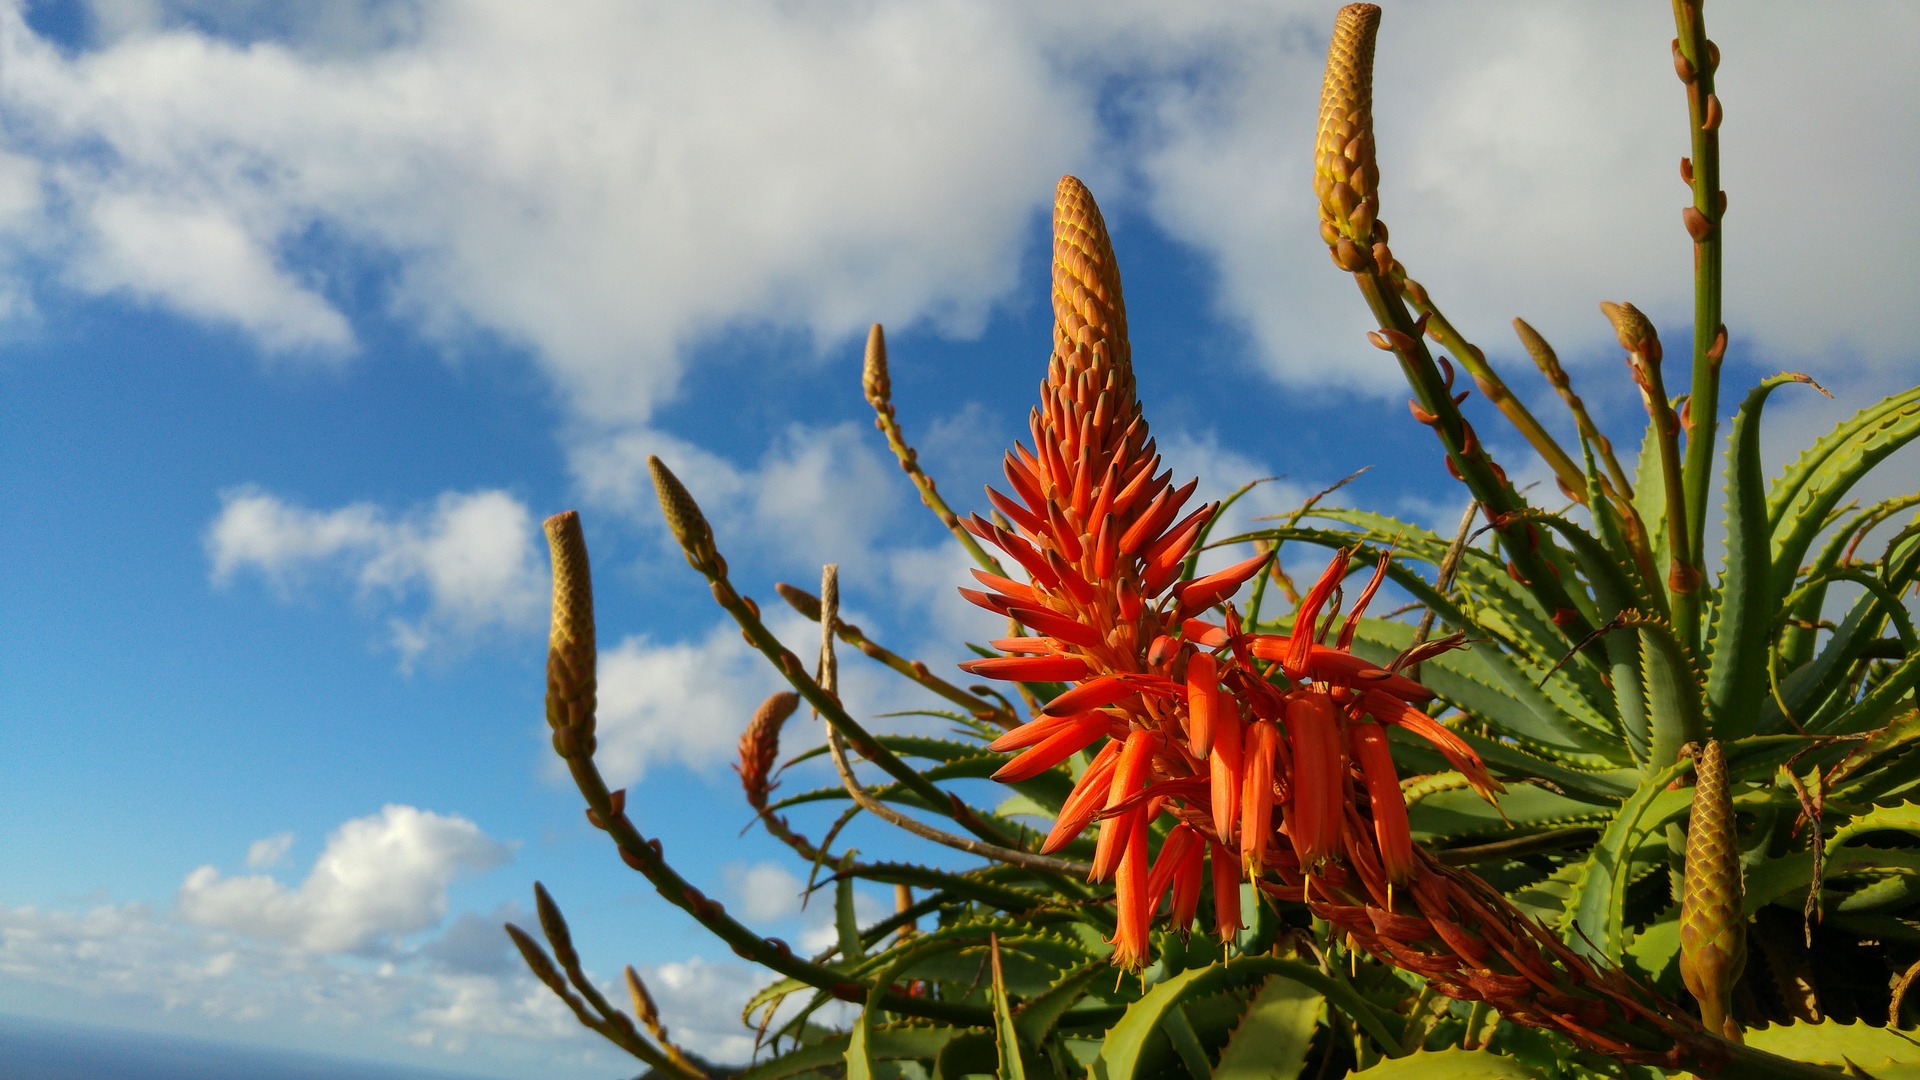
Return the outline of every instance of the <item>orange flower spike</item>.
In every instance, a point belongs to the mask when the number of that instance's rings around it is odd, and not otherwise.
[[[1110,806],[1122,802],[1140,791],[1143,787],[1158,739],[1155,733],[1146,729],[1136,728],[1128,733],[1111,778],[1106,804]],[[1098,882],[1112,876],[1128,842],[1134,819],[1142,817],[1139,809],[1101,820],[1095,855],[1089,880]]]
[[[1148,960],[1148,932],[1152,911],[1148,895],[1148,816],[1142,807],[1113,820],[1123,822],[1124,840],[1115,875],[1117,917],[1115,937],[1110,941],[1115,947],[1113,960],[1116,965],[1129,970],[1139,970]]]
[[[1040,849],[1043,854],[1052,854],[1078,837],[1098,814],[1106,808],[1112,775],[1124,744],[1123,740],[1110,740],[1095,757],[1063,804],[1058,817]]]
[[[1214,717],[1218,692],[1216,660],[1205,652],[1197,652],[1187,660],[1186,688],[1188,708],[1187,732],[1189,748],[1195,757],[1204,760],[1209,756],[1214,738]]]
[[[1216,697],[1217,710],[1212,719],[1213,744],[1209,758],[1211,789],[1211,809],[1215,834],[1224,839],[1232,839],[1238,835],[1240,796],[1244,783],[1243,738],[1246,726],[1240,718],[1237,707],[1230,696],[1223,694]]]
[[[1274,796],[1273,789],[1273,774],[1280,736],[1278,725],[1265,721],[1257,721],[1247,726],[1243,765],[1243,786],[1241,796],[1239,842],[1242,865],[1249,876],[1257,876],[1264,868],[1263,860],[1267,837],[1271,831]]]
[[[1338,650],[1348,649],[1364,612],[1377,591],[1385,580],[1391,559],[1390,553],[1383,553],[1377,563],[1375,571],[1345,620],[1334,646]]]
[[[1240,877],[1230,849],[1218,843],[1209,842],[1208,847],[1214,893],[1215,935],[1224,942],[1241,931]]]
[[[1354,723],[1349,730],[1350,745],[1368,793],[1382,868],[1391,886],[1405,886],[1415,873],[1416,867],[1405,803],[1384,731],[1377,723]]]
[[[1287,819],[1292,843],[1303,867],[1309,874],[1340,851],[1346,792],[1345,740],[1341,737],[1339,717],[1330,696],[1323,691],[1311,690],[1291,694],[1284,713],[1293,758],[1291,812]]]

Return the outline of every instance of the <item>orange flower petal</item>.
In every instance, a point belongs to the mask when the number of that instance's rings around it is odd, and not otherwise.
[[[1379,849],[1382,867],[1388,880],[1396,885],[1405,885],[1413,876],[1415,865],[1406,806],[1384,732],[1378,724],[1356,723],[1349,730],[1351,748],[1368,792],[1375,834]]]
[[[958,666],[969,673],[987,678],[1016,681],[1073,681],[1085,678],[1091,671],[1085,660],[1069,656],[1009,656],[978,659],[962,662]]]
[[[1230,849],[1218,843],[1209,843],[1208,852],[1211,865],[1215,915],[1215,935],[1224,942],[1242,930],[1240,895],[1240,868]]]
[[[1195,756],[1204,760],[1210,753],[1213,741],[1214,719],[1218,689],[1216,660],[1207,653],[1199,652],[1188,658],[1186,686],[1188,709],[1188,723],[1187,728],[1189,748]]]
[[[1148,815],[1142,810],[1133,812],[1123,819],[1124,846],[1115,873],[1117,917],[1114,944],[1114,964],[1129,970],[1137,970],[1145,965],[1148,952],[1148,931],[1151,914],[1148,896]]]
[[[1124,741],[1111,739],[1095,757],[1063,804],[1060,813],[1041,848],[1043,854],[1053,853],[1078,837],[1105,806],[1111,783],[1112,773],[1117,764]]]
[[[1345,749],[1334,704],[1329,696],[1317,690],[1292,694],[1287,703],[1285,715],[1288,740],[1293,759],[1291,807],[1287,822],[1292,844],[1304,868],[1310,873],[1329,858],[1338,855],[1344,823],[1346,784]]]
[[[1388,694],[1375,690],[1366,690],[1360,694],[1359,709],[1382,722],[1399,725],[1421,736],[1434,745],[1467,780],[1484,799],[1497,805],[1495,794],[1505,790],[1503,786],[1491,777],[1477,753],[1457,735],[1423,712]]]
[[[991,778],[1004,783],[1014,783],[1027,779],[1055,766],[1108,732],[1113,722],[1103,714],[1091,713],[1063,724],[1038,744],[1020,754],[994,773]]]
[[[1094,648],[1104,644],[1104,636],[1097,630],[1073,619],[1055,612],[1034,607],[1012,606],[1007,613],[1010,617],[1024,625],[1043,634],[1083,648]]]
[[[1176,591],[1179,606],[1175,618],[1184,619],[1193,614],[1213,607],[1233,594],[1248,580],[1258,573],[1272,557],[1272,552],[1265,552],[1224,569],[1181,585]]]
[[[1270,722],[1256,722],[1247,727],[1243,766],[1243,786],[1241,794],[1239,843],[1242,862],[1248,873],[1256,875],[1262,871],[1267,838],[1272,828],[1273,794],[1273,772],[1280,730]]]
[[[1144,729],[1134,729],[1128,734],[1111,777],[1106,804],[1110,806],[1128,799],[1143,788],[1157,738],[1153,733]],[[1112,876],[1128,836],[1127,830],[1121,825],[1128,818],[1124,815],[1102,819],[1090,880],[1099,881]]]

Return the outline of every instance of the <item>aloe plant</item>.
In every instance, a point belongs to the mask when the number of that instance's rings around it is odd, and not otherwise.
[[[1820,439],[1770,483],[1762,472],[1759,431],[1768,397],[1781,387],[1819,385],[1799,372],[1766,378],[1744,395],[1716,455],[1717,404],[1728,333],[1720,321],[1724,195],[1719,181],[1717,49],[1706,37],[1700,4],[1678,0],[1673,56],[1688,106],[1693,151],[1680,167],[1693,196],[1681,222],[1693,245],[1695,312],[1688,394],[1669,390],[1663,347],[1650,321],[1629,303],[1603,303],[1649,415],[1636,468],[1629,477],[1542,337],[1516,318],[1521,342],[1568,406],[1580,441],[1575,455],[1560,446],[1394,256],[1380,221],[1369,87],[1378,9],[1356,4],[1343,11],[1329,62],[1315,170],[1324,233],[1337,266],[1351,273],[1380,324],[1373,342],[1394,354],[1415,391],[1414,416],[1433,429],[1496,539],[1496,549],[1467,548],[1444,595],[1410,574],[1404,582],[1448,627],[1483,641],[1471,651],[1435,658],[1420,675],[1462,719],[1462,733],[1505,775],[1535,783],[1535,793],[1504,807],[1513,824],[1439,791],[1412,812],[1433,839],[1461,843],[1497,831],[1536,855],[1486,870],[1523,891],[1579,945],[1670,986],[1677,970],[1712,1018],[1732,1010],[1745,1023],[1821,1016],[1819,989],[1781,919],[1759,928],[1756,977],[1809,984],[1798,1000],[1776,1000],[1764,985],[1731,1002],[1747,915],[1787,901],[1836,935],[1912,943],[1904,847],[1872,855],[1848,851],[1843,837],[1903,826],[1920,765],[1908,755],[1919,671],[1911,616],[1900,600],[1920,568],[1920,530],[1911,522],[1874,555],[1860,550],[1868,531],[1920,504],[1913,493],[1862,506],[1842,500],[1871,469],[1920,433],[1920,387],[1869,405]],[[1541,505],[1516,492],[1463,413],[1450,362],[1427,343],[1446,349],[1556,474],[1566,507]],[[1398,545],[1407,560],[1440,563],[1449,544],[1433,532],[1359,512],[1321,511],[1329,527],[1269,530],[1262,539]],[[1701,744],[1716,764],[1695,797],[1669,787],[1684,748]],[[1362,647],[1383,658],[1405,643],[1406,628],[1375,622],[1361,631]],[[1716,574],[1706,572],[1708,511],[1720,506],[1726,540]],[[1829,587],[1844,580],[1862,591],[1844,607],[1829,602]],[[1542,859],[1557,834],[1566,854]],[[1724,492],[1709,485],[1718,460]]]
[[[1332,261],[1353,276],[1414,391],[1413,417],[1433,429],[1475,506],[1455,537],[1317,499],[1272,528],[1212,537],[1219,504],[1180,514],[1193,488],[1160,471],[1134,385],[1119,271],[1092,195],[1068,177],[1055,199],[1055,345],[1029,447],[1016,445],[987,516],[959,517],[919,465],[890,399],[885,337],[874,327],[862,384],[883,436],[927,504],[982,567],[966,599],[1007,617],[1010,631],[963,668],[1009,684],[1012,696],[946,679],[839,618],[836,568],[826,567],[818,594],[782,584],[780,596],[822,627],[820,655],[804,661],[767,631],[758,602],[740,592],[700,505],[664,462],[649,461],[670,530],[719,603],[789,683],[747,725],[738,766],[747,804],[834,895],[838,942],[809,958],[741,923],[682,878],[595,767],[593,591],[576,515],[548,521],[556,574],[547,710],[555,747],[624,863],[773,980],[746,1008],[766,1052],[745,1076],[1336,1075],[1491,1077],[1690,1072],[1807,1078],[1920,1064],[1898,1015],[1913,970],[1888,967],[1893,945],[1920,939],[1907,921],[1920,850],[1887,837],[1920,832],[1916,640],[1902,597],[1920,571],[1920,521],[1899,530],[1876,559],[1859,555],[1867,532],[1920,504],[1920,493],[1860,508],[1840,501],[1868,470],[1920,432],[1920,389],[1861,410],[1768,484],[1759,461],[1759,423],[1768,394],[1807,376],[1765,379],[1732,414],[1724,459],[1725,552],[1714,574],[1705,567],[1721,360],[1717,59],[1695,2],[1677,0],[1675,57],[1696,135],[1685,173],[1697,278],[1690,392],[1671,395],[1657,332],[1630,303],[1604,303],[1649,412],[1632,474],[1587,412],[1548,343],[1517,319],[1521,341],[1573,415],[1579,453],[1564,449],[1395,259],[1380,219],[1369,88],[1378,9],[1352,4],[1336,23],[1317,137],[1315,186]],[[510,928],[531,969],[587,1025],[663,1075],[705,1076],[705,1066],[674,1044],[642,981],[628,968],[629,1014],[587,974],[554,898],[536,888],[544,945]],[[950,738],[873,733],[838,690],[843,645],[919,685]],[[1543,505],[1515,490],[1464,414],[1452,364],[1422,339],[1444,347],[1554,471],[1569,506]],[[1892,984],[1886,1029],[1839,1021],[1860,1011],[1805,963],[1811,935],[1871,958]],[[804,705],[825,720],[827,744],[792,759],[828,758],[838,783],[780,795],[772,782],[784,722]],[[856,815],[877,817],[941,849],[922,863],[867,861],[835,842]],[[1303,596],[1281,568],[1287,544],[1333,548],[1329,569]],[[857,881],[895,886],[898,911],[862,926],[852,903]],[[994,777],[1011,789],[993,808],[962,800],[952,783]],[[1419,603],[1398,618],[1363,614],[1385,580]],[[1202,548],[1251,544],[1251,558],[1196,578]],[[1362,566],[1374,576],[1341,617],[1341,583]],[[834,1001],[860,1007],[848,1030],[821,1021]],[[1863,590],[1849,606],[1828,598],[1837,581]]]

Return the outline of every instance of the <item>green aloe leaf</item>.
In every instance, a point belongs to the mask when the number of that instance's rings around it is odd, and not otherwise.
[[[872,1027],[866,1034],[864,1048],[869,1062],[893,1060],[929,1060],[935,1058],[951,1040],[966,1033],[966,1029],[920,1023],[904,1023]],[[825,1070],[835,1070],[844,1065],[853,1033],[839,1033],[801,1046],[738,1073],[739,1080],[781,1080]]]
[[[876,1002],[881,991],[892,986],[912,964],[933,950],[959,948],[959,941],[937,941],[923,944],[917,949],[904,950],[880,972],[873,984],[872,995],[849,1034],[843,1055],[849,1080],[873,1080],[877,1075],[876,1062],[885,1058],[886,1053],[877,1034],[876,1014],[881,1012]],[[953,1036],[939,1042],[941,1050]],[[958,1036],[954,1029],[944,1029]]]
[[[1167,1012],[1186,1000],[1266,976],[1282,977],[1324,995],[1338,1006],[1389,1053],[1397,1052],[1400,1040],[1374,1006],[1349,988],[1315,969],[1293,961],[1269,957],[1245,957],[1186,971],[1157,983],[1129,1008],[1107,1033],[1093,1074],[1103,1080],[1132,1080],[1143,1075],[1144,1056],[1152,1040],[1159,1034]]]
[[[1616,964],[1620,962],[1626,942],[1627,923],[1625,909],[1627,889],[1636,876],[1635,866],[1643,868],[1667,856],[1663,826],[1684,813],[1690,804],[1692,789],[1668,790],[1669,785],[1691,769],[1691,761],[1679,761],[1646,778],[1611,821],[1583,864],[1585,870],[1568,911],[1577,933],[1574,948],[1591,951]]]
[[[1470,730],[1455,729],[1455,733],[1475,751],[1496,775],[1543,780],[1555,785],[1574,798],[1609,807],[1617,805],[1636,790],[1641,776],[1632,768],[1592,771],[1575,769],[1516,748],[1511,740],[1490,738]],[[1451,765],[1423,739],[1396,728],[1388,732],[1396,760],[1402,760],[1425,772],[1439,773],[1451,770]]]
[[[1670,536],[1666,519],[1666,497],[1664,476],[1660,460],[1658,431],[1656,425],[1649,423],[1646,428],[1636,466],[1633,503],[1647,531],[1651,565],[1658,570],[1669,565],[1671,556]],[[1663,588],[1665,582],[1656,582]]]
[[[1014,1024],[1020,1037],[1031,1045],[1041,1045],[1072,1006],[1076,1004],[1097,976],[1112,969],[1105,960],[1093,960],[1057,978],[1045,991],[1028,999],[1014,1013]]]
[[[1777,695],[1770,693],[1762,702],[1756,730],[1764,733],[1776,730],[1791,720],[1803,727],[1820,727],[1823,719],[1829,721],[1852,703],[1847,691],[1856,666],[1878,643],[1879,631],[1885,624],[1887,611],[1878,591],[1863,594],[1836,626],[1816,655],[1779,681]]]
[[[1629,762],[1618,739],[1609,739],[1596,725],[1604,722],[1588,712],[1589,719],[1576,718],[1570,709],[1537,686],[1538,675],[1530,676],[1491,643],[1481,643],[1437,656],[1420,664],[1419,680],[1453,705],[1546,753],[1602,757],[1618,765]],[[1402,623],[1371,619],[1363,620],[1355,636],[1355,652],[1383,666],[1412,643],[1413,628]]]
[[[995,1024],[994,1034],[1000,1077],[1004,1080],[1025,1080],[1026,1076],[1021,1045],[1006,988],[998,942],[995,938],[991,943],[991,998]]]
[[[1184,1006],[1176,1006],[1165,1013],[1162,1029],[1171,1043],[1176,1055],[1192,1080],[1211,1080],[1214,1074],[1206,1050],[1188,1017]]]
[[[1370,1068],[1351,1073],[1350,1077],[1371,1080],[1537,1080],[1542,1074],[1519,1059],[1485,1050],[1448,1049],[1436,1051],[1419,1051],[1400,1058],[1383,1061]]]
[[[984,752],[981,744],[920,736],[890,735],[875,735],[872,740],[903,758],[911,757],[943,763],[982,756]],[[787,766],[826,756],[829,751],[827,745],[823,744],[794,754],[787,762]]]
[[[1750,1028],[1743,1033],[1747,1045],[1780,1056],[1802,1061],[1829,1064],[1841,1070],[1852,1064],[1865,1071],[1865,1075],[1883,1079],[1897,1075],[1888,1066],[1920,1066],[1920,1033],[1860,1023],[1844,1023],[1829,1020]]]
[[[1693,656],[1671,625],[1655,617],[1622,615],[1622,623],[1638,629],[1643,647],[1643,670],[1648,694],[1650,730],[1647,770],[1663,770],[1673,763],[1684,745],[1704,739],[1706,732],[1706,706],[1702,680],[1693,662]]]
[[[1828,580],[1823,575],[1839,566],[1865,534],[1899,512],[1920,503],[1920,491],[1884,500],[1857,513],[1842,527],[1833,530],[1817,555],[1812,559],[1799,587],[1795,591],[1779,646],[1785,667],[1796,668],[1812,659],[1816,631],[1811,626],[1824,610]],[[1897,536],[1889,545],[1882,569],[1888,586],[1896,591],[1904,591],[1904,583],[1898,580],[1893,551],[1902,538]]]
[[[1778,600],[1772,570],[1772,532],[1767,509],[1761,460],[1760,421],[1766,398],[1781,385],[1812,382],[1806,375],[1786,373],[1763,380],[1747,396],[1731,422],[1726,484],[1726,545],[1719,585],[1710,618],[1707,652],[1707,696],[1715,736],[1726,741],[1755,732],[1761,700],[1766,696],[1770,642]]]
[[[849,877],[842,877],[836,883],[835,907],[836,911],[836,923],[841,957],[845,962],[858,963],[865,958],[865,951],[855,910],[854,880]]]
[[[1910,698],[1916,686],[1920,686],[1920,652],[1905,658],[1863,697],[1827,722],[1819,723],[1821,732],[1832,734],[1852,734],[1867,731],[1888,724],[1899,711],[1912,707]]]
[[[1504,836],[1552,827],[1601,822],[1612,816],[1612,809],[1568,797],[1537,786],[1515,784],[1501,797],[1498,811],[1470,789],[1457,789],[1433,793],[1409,808],[1409,821],[1415,841],[1430,844],[1438,840],[1455,841],[1490,835]]]
[[[1854,817],[1832,833],[1826,842],[1826,853],[1830,856],[1838,849],[1856,836],[1873,831],[1898,831],[1920,836],[1920,803],[1909,803],[1885,807],[1876,807]]]
[[[1812,875],[1813,855],[1808,851],[1798,851],[1766,860],[1746,870],[1743,909],[1750,916],[1771,902],[1794,899],[1804,895]],[[1829,880],[1849,875],[1920,874],[1920,851],[1863,847],[1841,848],[1826,859],[1823,869],[1824,878]]]
[[[1801,562],[1827,516],[1853,484],[1887,456],[1920,435],[1920,385],[1861,410],[1815,442],[1776,482],[1767,500],[1773,547],[1773,584],[1777,595],[1790,588]]]
[[[1276,977],[1267,979],[1222,1050],[1218,1065],[1211,1071],[1215,1080],[1262,1080],[1269,1077],[1290,1078],[1300,1075],[1317,1024],[1324,1012],[1324,998],[1320,993],[1287,979]]]

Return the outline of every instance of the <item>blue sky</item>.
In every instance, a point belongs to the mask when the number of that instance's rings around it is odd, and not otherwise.
[[[1276,510],[1366,464],[1352,498],[1417,522],[1450,525],[1462,502],[1363,332],[1365,309],[1317,243],[1305,169],[1330,5],[621,5],[349,4],[294,8],[232,0],[0,5],[0,460],[6,480],[1,610],[0,1011],[335,1051],[502,1076],[604,1075],[620,1066],[519,972],[497,923],[525,916],[535,878],[554,890],[600,977],[637,964],[690,1044],[726,1058],[743,1050],[734,1016],[756,978],[618,864],[550,763],[541,718],[546,576],[538,520],[577,506],[596,560],[603,663],[603,766],[688,875],[773,935],[819,933],[776,846],[752,834],[729,767],[738,730],[773,680],[741,647],[658,525],[643,460],[660,453],[701,498],[740,581],[772,611],[774,580],[815,583],[822,560],[842,563],[850,615],[889,645],[942,665],[987,631],[951,592],[964,566],[886,456],[857,388],[865,325],[887,323],[902,421],[955,504],[968,508],[1023,422],[1048,344],[1045,214],[1059,173],[1087,178],[1115,230],[1147,413],[1171,462],[1218,492],[1273,474],[1255,509]],[[1543,413],[1557,416],[1505,328],[1520,313],[1550,337],[1623,447],[1638,437],[1638,410],[1596,301],[1631,299],[1684,342],[1690,271],[1675,164],[1686,143],[1663,6],[1389,5],[1378,86],[1385,206],[1398,256]],[[1777,457],[1918,371],[1912,249],[1920,238],[1920,19],[1909,6],[1857,4],[1842,27],[1787,9],[1712,11],[1728,115],[1730,389],[1786,366],[1810,371],[1841,401],[1780,400],[1768,438]],[[916,703],[894,684],[849,663],[848,696],[871,714]],[[1523,456],[1489,416],[1480,428],[1524,477]]]

